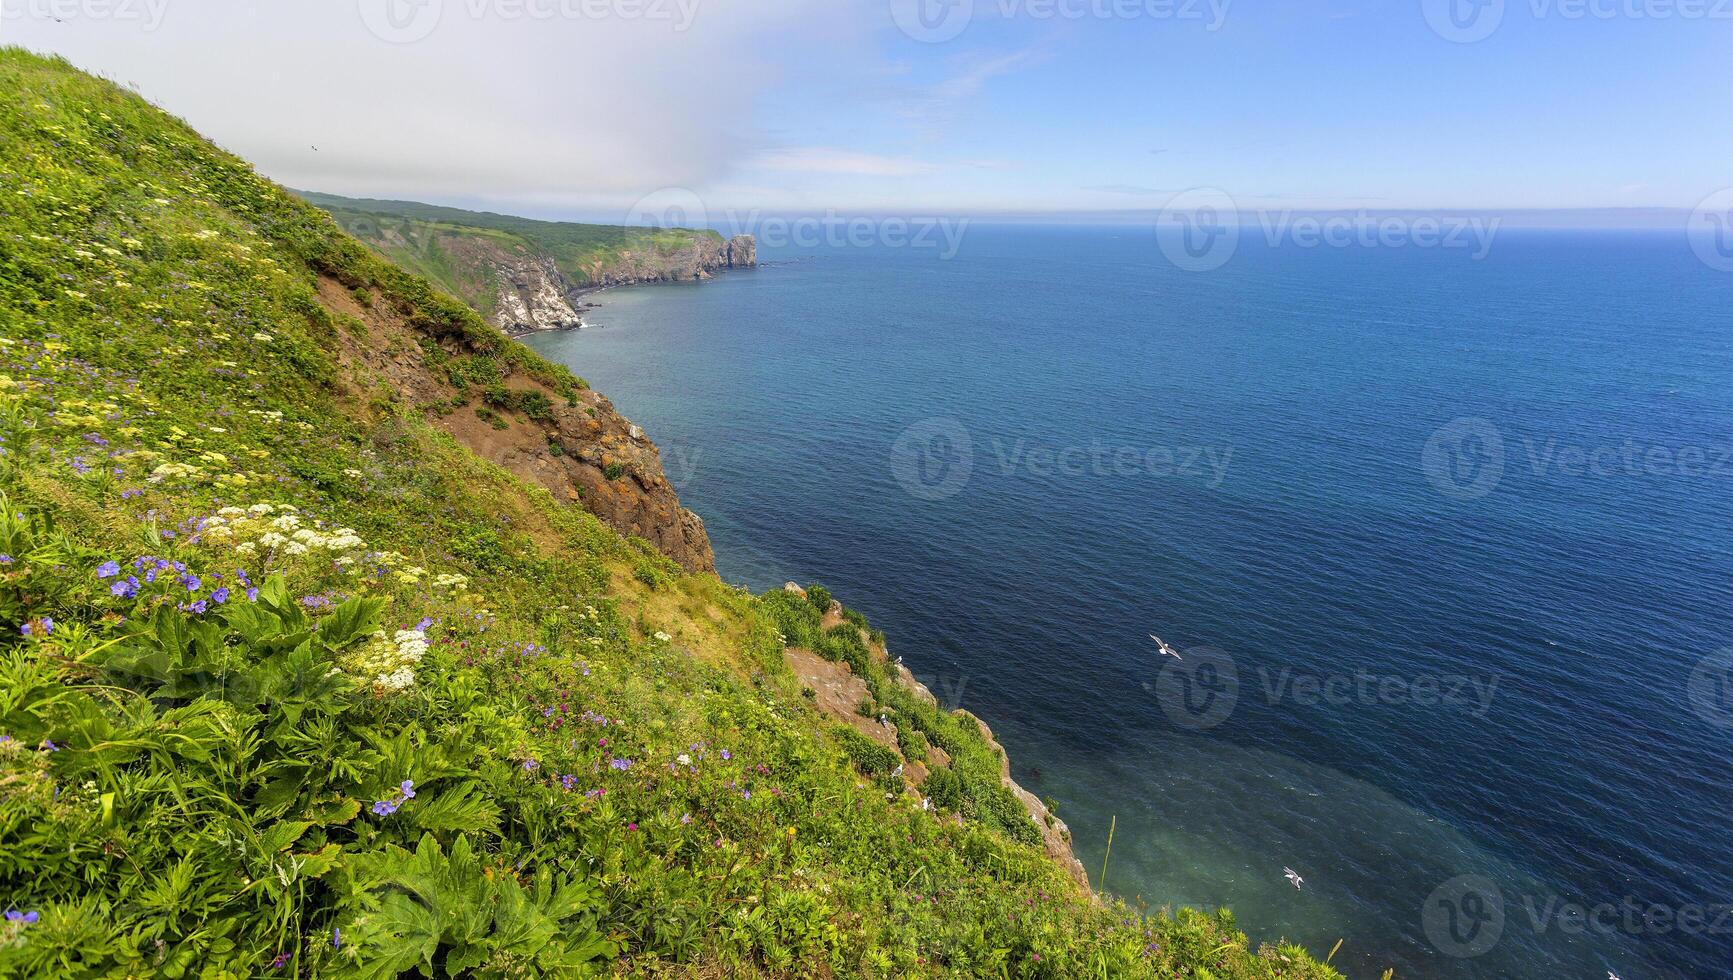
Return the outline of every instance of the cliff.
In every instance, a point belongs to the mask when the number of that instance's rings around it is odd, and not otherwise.
[[[475,345],[462,336],[444,336],[431,345],[419,338],[411,322],[373,289],[357,292],[327,275],[320,280],[318,294],[323,306],[340,318],[366,325],[366,331],[340,333],[337,348],[340,363],[354,372],[384,380],[388,405],[415,410],[476,454],[551,492],[554,499],[583,507],[623,535],[643,539],[689,572],[714,572],[714,554],[701,518],[682,506],[664,472],[658,448],[605,398],[583,383],[507,360],[497,365],[497,378],[478,388],[469,385],[465,373],[450,370],[455,360],[474,355]],[[361,398],[366,390],[356,385],[352,396]]]
[[[756,597],[703,571],[709,546],[661,477],[656,448],[571,372],[546,362],[426,279],[380,257],[319,212],[138,96],[50,58],[0,51],[0,336],[0,893],[13,913],[0,927],[0,976],[648,976],[1340,978],[1289,943],[1251,949],[1227,913],[1146,912],[1083,892],[1044,849],[1039,822],[1003,778],[1002,753],[971,715],[941,710],[892,675],[865,617],[780,590]],[[864,687],[879,740],[823,711],[789,665],[791,646],[843,665]]]
[[[965,760],[968,742],[950,742],[958,757],[926,741],[941,714],[959,722],[959,731],[974,729],[997,778],[997,784],[1021,805],[1020,817],[1014,810],[1011,819],[1032,828],[1046,854],[1065,870],[1082,894],[1092,894],[1086,871],[1073,853],[1070,829],[1043,802],[1012,779],[1009,757],[983,720],[962,708],[946,708],[898,657],[892,659],[884,639],[838,601],[830,599],[828,608],[813,623],[817,632],[808,634],[798,624],[786,631],[809,646],[786,646],[785,657],[805,688],[814,692],[813,701],[825,714],[893,753],[911,792],[929,808],[934,795],[945,796],[949,780],[927,793],[934,772],[944,771],[956,776]],[[786,583],[783,591],[809,601],[809,592],[794,583]],[[868,656],[862,661],[848,655],[857,640]],[[958,777],[957,787],[966,787],[965,777]],[[876,709],[861,713],[863,703]]]
[[[326,210],[349,232],[381,254],[424,276],[464,300],[508,335],[582,325],[582,295],[589,290],[620,285],[705,279],[726,270],[756,266],[756,243],[752,235],[738,235],[726,240],[713,231],[678,229],[653,229],[543,221],[401,201],[358,200],[302,191],[304,197]]]

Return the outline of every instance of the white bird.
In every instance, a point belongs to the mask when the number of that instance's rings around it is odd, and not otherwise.
[[[1297,890],[1301,888],[1304,880],[1299,874],[1289,867],[1284,867],[1284,875],[1294,886]]]
[[[1608,971],[1608,980],[1621,980],[1613,971]]]
[[[1156,642],[1161,653],[1172,657],[1178,660],[1184,660],[1179,652],[1167,644],[1154,634],[1149,634],[1151,639]]]

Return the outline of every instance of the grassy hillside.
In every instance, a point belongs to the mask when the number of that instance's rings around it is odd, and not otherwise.
[[[1226,914],[1143,912],[1088,897],[1018,829],[976,773],[988,756],[971,722],[912,703],[842,634],[816,634],[817,610],[784,592],[756,598],[675,564],[481,459],[332,354],[342,336],[367,340],[368,323],[321,303],[320,283],[339,282],[363,308],[391,310],[452,375],[484,386],[510,368],[570,393],[582,383],[499,335],[469,309],[369,252],[328,218],[136,97],[54,61],[0,49],[0,478],[0,906],[0,976],[694,976],[1335,977],[1291,946],[1249,952]],[[818,646],[867,675],[889,710],[958,760],[935,809],[923,810],[873,751],[816,714],[783,661],[784,639]]]
[[[722,237],[714,231],[630,228],[621,226],[541,221],[487,212],[476,212],[413,202],[358,199],[301,191],[300,195],[330,213],[345,230],[376,249],[397,264],[428,279],[477,308],[484,316],[492,314],[497,292],[493,267],[476,259],[478,253],[549,257],[572,284],[589,285],[597,279],[597,271],[617,267],[627,252],[669,256],[692,248],[695,241],[705,237],[719,245]]]

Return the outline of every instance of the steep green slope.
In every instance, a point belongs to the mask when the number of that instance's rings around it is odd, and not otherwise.
[[[1335,977],[1291,946],[1250,953],[1227,915],[1141,913],[1084,895],[1041,851],[1007,837],[1005,818],[954,787],[928,812],[866,753],[812,710],[784,663],[781,631],[809,631],[815,619],[782,594],[756,598],[676,565],[472,454],[394,398],[377,377],[334,357],[342,339],[381,342],[362,318],[331,313],[318,289],[337,281],[366,309],[388,311],[421,338],[395,356],[436,358],[447,375],[485,385],[518,372],[570,393],[583,383],[499,335],[468,308],[370,253],[331,221],[138,98],[53,60],[0,49],[0,623],[0,905],[0,976],[817,975]],[[969,757],[980,734],[953,717],[921,721]]]

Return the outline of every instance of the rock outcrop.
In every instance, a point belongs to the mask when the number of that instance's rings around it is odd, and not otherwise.
[[[951,761],[938,746],[929,746],[927,764],[903,757],[894,724],[861,716],[855,708],[871,694],[865,681],[855,676],[846,664],[826,660],[803,648],[786,647],[785,660],[805,687],[812,691],[815,708],[902,756],[907,781],[920,794],[933,765],[948,766]],[[1045,852],[1064,869],[1085,893],[1092,893],[1087,873],[1073,852],[1070,829],[1040,799],[1013,780],[1008,755],[985,722],[966,709],[956,708],[950,713],[974,720],[987,744],[1000,760],[1000,779],[1023,806],[1040,835]],[[940,708],[939,699],[899,660],[892,661],[886,648],[863,631],[862,637],[872,658],[889,672],[892,678],[924,702]],[[820,623],[827,630],[845,622],[840,603],[835,602]],[[806,591],[791,581],[783,589],[805,597]]]
[[[550,491],[555,498],[585,508],[620,533],[644,539],[690,572],[715,572],[714,553],[701,519],[682,505],[664,472],[659,448],[597,391],[581,388],[568,398],[543,382],[504,362],[503,388],[515,395],[540,393],[548,408],[533,417],[512,411],[471,405],[452,408],[456,392],[445,377],[430,368],[418,334],[394,311],[377,302],[365,307],[335,279],[320,282],[320,299],[333,312],[362,321],[368,328],[364,337],[340,330],[338,355],[347,365],[364,366],[387,383],[394,397],[429,412],[429,420],[482,457]]]
[[[757,266],[755,238],[751,235],[742,234],[731,237],[726,245],[725,264],[727,268],[748,268]]]
[[[755,239],[750,235],[738,235],[726,240],[710,233],[700,233],[684,248],[653,247],[647,243],[641,247],[629,247],[610,257],[594,259],[583,271],[589,280],[588,287],[596,287],[705,279],[722,270],[748,268],[757,265]]]
[[[550,258],[507,257],[501,261],[496,272],[499,290],[493,320],[495,326],[510,334],[575,327],[582,325],[582,318],[568,298],[570,289]]]

